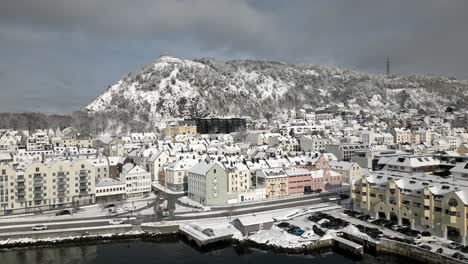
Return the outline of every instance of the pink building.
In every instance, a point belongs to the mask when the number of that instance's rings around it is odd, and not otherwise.
[[[312,184],[311,172],[305,169],[290,169],[292,170],[287,170],[285,171],[287,176],[288,176],[288,191],[289,195],[296,194],[303,194],[306,192],[310,192],[311,190],[311,182]]]
[[[321,169],[317,170],[311,171],[311,178],[312,176],[311,187],[312,191],[316,191],[320,190],[322,191],[326,189],[332,188],[334,186],[340,186],[341,184],[341,174],[329,169]]]

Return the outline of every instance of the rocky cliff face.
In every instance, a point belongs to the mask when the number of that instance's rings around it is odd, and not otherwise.
[[[254,117],[260,117],[267,113],[275,113],[289,109],[300,108],[305,104],[315,107],[339,103],[353,103],[362,107],[379,111],[383,109],[394,111],[406,108],[414,108],[429,112],[445,110],[448,105],[467,109],[468,98],[468,81],[451,80],[445,77],[423,76],[398,76],[394,77],[356,72],[331,66],[309,65],[297,65],[266,61],[231,61],[221,62],[209,59],[185,60],[165,56],[160,58],[153,64],[144,67],[136,73],[129,74],[112,86],[84,109],[90,112],[97,113],[123,114],[142,121],[156,121],[156,125],[171,117],[204,116],[211,114],[222,115],[248,115]]]

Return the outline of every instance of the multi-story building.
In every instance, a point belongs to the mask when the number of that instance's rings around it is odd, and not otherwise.
[[[28,151],[47,150],[51,149],[51,147],[48,135],[44,132],[36,132],[26,139],[26,148]]]
[[[165,187],[173,191],[187,191],[188,187],[187,176],[189,169],[198,163],[198,160],[190,159],[184,159],[172,163],[167,166],[163,175],[164,175],[165,179],[161,182],[166,182]]]
[[[242,131],[246,129],[246,118],[196,118],[191,120],[185,120],[188,121],[195,122],[197,132],[201,134],[228,134],[232,132]]]
[[[197,129],[196,125],[194,121],[182,121],[178,120],[180,121],[174,121],[169,124],[169,126],[164,129],[164,135],[167,137],[174,137],[177,135],[194,135],[197,133]]]
[[[12,167],[6,164],[0,165],[0,175],[2,175],[3,188],[3,192],[0,191],[0,197],[3,197],[2,209],[4,214],[13,213],[33,212],[37,211],[91,204],[95,202],[95,178],[94,171],[90,162],[82,159],[57,159],[44,162],[33,162],[22,166]]]
[[[409,161],[400,160],[399,162],[406,165],[402,166],[388,165],[383,170],[374,172],[355,181],[351,186],[351,196],[354,208],[380,218],[385,218],[397,224],[409,226],[414,229],[418,229],[465,244],[468,242],[468,181],[463,178],[456,178],[448,179],[434,175],[435,169],[431,163],[424,160],[425,157],[413,157],[403,157]]]
[[[394,128],[390,130],[390,132],[394,138],[394,143],[397,144],[408,143],[412,143],[413,139],[411,131],[407,129],[401,128]]]
[[[284,169],[280,168],[269,168],[267,169],[262,169],[257,171],[257,177],[258,185],[265,187],[266,191],[266,198],[282,197],[288,195],[288,177]]]
[[[145,170],[141,167],[132,163],[128,163],[122,166],[122,171],[120,174],[120,181],[125,182],[126,186],[126,198],[133,197],[139,197],[149,195],[151,191],[151,177],[150,173]]]
[[[207,161],[202,161],[191,168],[188,172],[188,197],[193,200],[201,204],[210,206],[213,205],[220,205],[227,204],[229,200],[237,198],[237,194],[228,194],[228,179],[227,174],[222,165],[217,162]]]
[[[308,193],[312,191],[311,185],[312,183],[311,171],[304,169],[290,169],[285,171],[286,174],[288,178],[288,193],[289,195],[300,194]]]
[[[241,163],[237,163],[227,168],[228,180],[228,191],[232,193],[244,192],[249,190],[251,186],[250,172],[247,166]]]
[[[96,184],[96,202],[103,202],[118,201],[124,199],[126,195],[126,183],[112,178],[98,178]]]
[[[326,152],[330,152],[336,156],[338,160],[349,161],[350,161],[355,154],[356,152],[366,150],[367,148],[365,145],[361,144],[353,144],[343,143],[341,144],[329,144],[325,146],[325,148]]]
[[[331,169],[341,174],[342,178],[341,179],[343,183],[348,183],[352,182],[356,179],[357,179],[361,178],[363,174],[361,166],[356,162],[334,161],[330,161],[329,164]]]

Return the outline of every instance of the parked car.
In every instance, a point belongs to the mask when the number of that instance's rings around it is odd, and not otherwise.
[[[114,225],[124,224],[123,223],[125,222],[121,219],[113,219],[109,221],[109,224]]]
[[[376,217],[369,217],[371,218],[367,219],[367,222],[371,222],[370,223],[376,220]]]
[[[463,245],[455,242],[453,242],[449,244],[448,247],[448,248],[456,250],[459,250],[463,248]]]
[[[438,248],[436,251],[436,253],[441,254],[443,253],[443,248]]]
[[[430,246],[426,245],[420,245],[419,247],[426,250],[431,250],[432,248]]]
[[[44,225],[40,224],[38,225],[34,225],[32,228],[33,231],[39,231],[46,230],[48,229],[47,225]]]
[[[209,228],[207,228],[203,230],[202,233],[208,236],[210,236],[210,237],[215,235],[213,229]]]
[[[286,222],[281,222],[277,224],[278,227],[283,228],[289,228],[290,226],[290,224]]]
[[[293,230],[292,233],[292,234],[297,236],[301,236],[305,231],[299,228],[297,228]]]
[[[165,196],[162,194],[159,195],[159,200],[165,200]]]
[[[465,259],[463,255],[463,254],[460,253],[460,252],[456,252],[451,256],[454,258],[461,260]]]

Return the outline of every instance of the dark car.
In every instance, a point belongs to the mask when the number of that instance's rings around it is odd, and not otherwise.
[[[421,231],[421,236],[426,237],[430,237],[432,234],[431,233],[427,231],[423,231],[422,233]]]
[[[290,224],[286,222],[281,222],[277,224],[278,227],[283,228],[289,228],[290,226]]]
[[[430,246],[426,245],[420,245],[419,247],[426,250],[431,250],[432,248]]]
[[[460,253],[460,252],[456,252],[451,256],[454,258],[461,260],[465,259],[463,255],[463,254]]]
[[[70,210],[61,210],[57,212],[56,213],[55,215],[57,216],[66,215],[71,215],[71,214]]]

